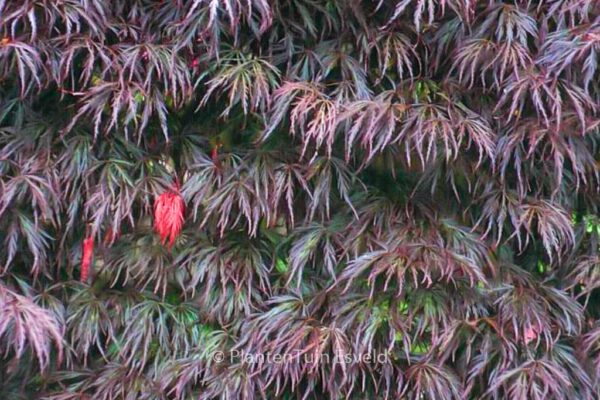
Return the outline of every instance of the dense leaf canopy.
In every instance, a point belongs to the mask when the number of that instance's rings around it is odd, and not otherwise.
[[[597,143],[600,136],[600,1],[591,0],[0,0],[0,398],[65,400],[168,399],[595,399],[600,397],[600,156]]]

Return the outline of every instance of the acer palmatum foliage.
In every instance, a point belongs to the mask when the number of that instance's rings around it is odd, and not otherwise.
[[[83,282],[87,282],[89,276],[90,268],[92,263],[94,248],[94,236],[89,236],[84,239],[82,247],[82,255],[81,262],[80,281]]]
[[[281,399],[537,400],[600,399],[600,67],[600,2],[596,0],[171,0],[0,0],[0,397],[12,399],[96,400]]]
[[[184,219],[185,203],[178,191],[170,190],[159,195],[154,202],[154,228],[159,235],[163,244],[168,243],[169,248],[173,246],[183,227]]]

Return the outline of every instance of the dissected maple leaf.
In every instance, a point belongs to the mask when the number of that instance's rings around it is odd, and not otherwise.
[[[89,236],[83,240],[83,246],[80,281],[82,282],[86,282],[88,278],[89,274],[89,268],[91,264],[93,255],[94,245],[94,240],[93,236]]]
[[[164,245],[168,239],[170,249],[172,247],[183,226],[185,204],[183,199],[177,190],[170,190],[161,194],[156,200],[154,206],[154,228],[161,238],[161,241]]]

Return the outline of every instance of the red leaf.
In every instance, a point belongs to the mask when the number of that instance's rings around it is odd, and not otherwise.
[[[154,228],[161,238],[161,242],[164,244],[169,240],[169,248],[171,248],[181,231],[183,225],[185,205],[182,197],[175,191],[169,191],[160,195],[156,200],[154,206]]]
[[[92,235],[83,240],[83,250],[81,266],[81,270],[80,281],[82,282],[86,282],[88,278],[89,274],[89,268],[91,264],[93,255],[94,245],[94,239]]]

